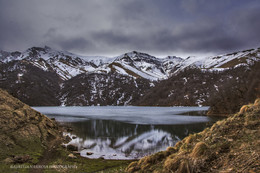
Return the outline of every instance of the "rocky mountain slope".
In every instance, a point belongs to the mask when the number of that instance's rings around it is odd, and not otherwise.
[[[162,59],[157,58],[147,54],[134,51],[113,58],[105,57],[100,57],[92,56],[94,57],[82,56],[76,55],[68,52],[62,51],[57,51],[52,49],[48,47],[40,48],[42,47],[33,47],[23,52],[12,52],[12,53],[1,51],[0,54],[0,61],[3,63],[7,63],[13,61],[22,61],[35,66],[45,71],[54,71],[63,80],[67,80],[79,74],[86,73],[108,73],[114,71],[120,74],[138,78],[139,77],[151,80],[152,82],[153,80],[166,79],[170,75],[169,71],[171,70],[173,66],[179,63],[183,59],[175,57],[169,57]]]
[[[240,112],[226,119],[219,121],[212,126],[199,133],[190,135],[178,143],[173,147],[168,147],[167,150],[143,158],[138,161],[131,163],[126,170],[128,172],[162,172],[166,173],[175,172],[179,173],[188,172],[258,172],[260,169],[260,123],[260,99],[257,99],[254,104],[243,106],[240,111]]]
[[[260,62],[256,62],[254,65],[242,66],[221,71],[206,71],[196,68],[187,68],[166,80],[162,81],[154,87],[149,90],[136,102],[134,104],[146,106],[148,105],[159,106],[159,105],[166,106],[186,106],[209,105],[210,107],[209,115],[218,114],[223,114],[225,115],[237,112],[242,105],[253,101],[260,96]]]
[[[62,97],[61,100],[63,105],[69,105],[73,106],[78,105],[82,106],[91,105],[98,105],[102,106],[109,105],[130,105],[133,101],[137,101],[144,92],[151,87],[150,81],[145,79],[139,78],[135,79],[131,77],[112,72],[107,74],[99,73],[95,73],[81,74],[64,82],[61,92]]]
[[[20,61],[11,61],[11,62],[0,65],[0,73],[2,78],[0,78],[0,87],[7,90],[10,94],[24,102],[30,105],[41,105],[45,106],[50,105],[48,106],[60,105],[60,102],[58,98],[60,89],[59,82],[61,80],[55,72],[51,71],[45,71],[31,64]]]
[[[42,105],[140,105],[156,105],[160,106],[165,105],[209,105],[211,96],[217,96],[218,88],[231,79],[239,77],[236,73],[241,71],[248,72],[260,59],[260,49],[252,49],[214,57],[201,58],[199,57],[191,57],[184,59],[173,56],[169,56],[165,58],[157,58],[147,54],[134,51],[113,58],[80,56],[64,51],[57,51],[47,47],[42,48],[38,47],[33,47],[23,52],[0,52],[0,87],[5,89],[14,96],[28,104],[33,106]]]

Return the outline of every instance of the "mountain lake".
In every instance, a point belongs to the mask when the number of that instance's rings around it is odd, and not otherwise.
[[[199,132],[213,124],[218,118],[204,116],[206,111],[208,110],[208,107],[154,107],[120,106],[83,106],[61,107],[33,107],[34,109],[63,124],[72,127],[73,131],[63,135],[68,135],[73,138],[69,144],[77,145],[79,149],[81,156],[90,158],[119,159],[137,159],[146,155],[152,154],[159,151],[165,150],[168,146],[172,146],[190,134]]]

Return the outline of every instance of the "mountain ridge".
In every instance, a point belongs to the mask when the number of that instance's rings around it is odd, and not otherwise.
[[[228,54],[204,58],[198,57],[191,57],[184,59],[174,56],[168,56],[164,58],[158,58],[149,54],[135,51],[129,52],[113,58],[81,56],[64,51],[57,51],[49,47],[32,47],[23,52],[10,52],[0,51],[0,88],[6,89],[14,96],[26,103],[34,106],[47,105],[51,106],[66,105],[131,105],[182,106],[193,106],[210,105],[210,97],[218,95],[218,88],[222,88],[222,82],[237,78],[245,80],[245,77],[238,76],[233,71],[249,72],[255,63],[259,62],[260,58],[260,48],[240,51]],[[235,81],[233,85],[238,85]],[[128,85],[128,88],[122,85]],[[112,85],[115,81],[116,85]],[[163,92],[160,88],[164,88]]]
[[[203,69],[221,70],[236,66],[237,65],[247,65],[259,60],[260,55],[259,48],[240,51],[228,54],[203,58],[199,57],[189,57],[185,59],[174,56],[168,56],[164,58],[158,58],[149,54],[135,51],[129,52],[112,58],[99,56],[82,56],[64,51],[58,51],[46,46],[44,48],[38,47],[32,47],[23,52],[12,52],[0,51],[0,61],[3,63],[7,63],[16,60],[24,60],[45,70],[52,70],[59,74],[63,80],[67,80],[81,73],[94,72],[98,73],[101,72],[111,72],[111,64],[116,63],[121,64],[121,67],[117,66],[117,72],[132,76],[132,75],[126,72],[122,67],[123,66],[133,73],[137,74],[140,73],[142,77],[154,81],[166,79],[172,75],[188,67],[195,67]]]

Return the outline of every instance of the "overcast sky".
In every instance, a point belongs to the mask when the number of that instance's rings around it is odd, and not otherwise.
[[[197,55],[216,55],[244,49],[260,47],[260,0],[0,0],[0,49],[8,51],[23,51],[32,46],[42,46],[46,45],[55,49],[64,50],[83,55],[94,55],[115,56],[134,50],[148,53],[157,56],[176,55],[180,56]]]

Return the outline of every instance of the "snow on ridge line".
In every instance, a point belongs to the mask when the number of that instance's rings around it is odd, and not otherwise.
[[[256,53],[255,57],[249,56],[249,59],[246,60],[248,65],[254,61],[259,61],[260,54],[258,53],[260,49],[255,49],[244,51],[218,56],[213,56],[205,58],[203,57],[190,57],[186,59],[179,58],[175,56],[169,56],[165,58],[157,58],[148,54],[135,51],[123,54],[117,57],[112,58],[101,56],[81,56],[65,51],[57,51],[47,47],[43,48],[31,48],[24,52],[19,54],[14,52],[10,53],[2,51],[0,53],[0,61],[4,62],[8,62],[14,60],[19,60],[26,59],[34,65],[44,70],[48,70],[49,65],[63,78],[68,79],[79,74],[84,73],[96,72],[97,73],[104,72],[108,73],[112,70],[108,66],[114,62],[119,63],[124,67],[113,66],[119,74],[134,76],[127,73],[127,69],[135,73],[143,78],[153,81],[167,79],[173,72],[169,73],[173,67],[177,67],[177,69],[174,73],[182,70],[188,67],[196,67],[208,69],[223,70],[223,68],[219,69],[222,65],[237,58],[238,59],[253,53]],[[131,58],[133,62],[119,60],[127,55]],[[69,61],[63,62],[67,58],[66,56],[70,57]],[[39,60],[38,62],[38,58],[41,58],[46,61]],[[63,61],[59,61],[62,57]],[[78,57],[81,61],[77,60]],[[236,68],[239,64],[235,66]]]
[[[234,53],[216,56],[204,57],[190,57],[186,59],[185,59],[181,62],[180,63],[180,67],[181,67],[178,71],[190,66],[195,66],[201,68],[207,68],[216,69],[221,67],[222,65],[227,63],[235,59],[239,59],[243,57],[245,57],[253,53],[256,53],[260,50],[258,49],[251,49],[253,50],[234,52]],[[260,55],[259,57],[258,53],[255,58],[250,56],[249,58],[253,60],[257,61],[256,59],[257,57],[259,62]]]
[[[148,79],[153,81],[157,81],[159,79],[153,76],[150,76],[150,75],[144,72],[140,71],[133,67],[126,64],[121,64],[124,68],[129,69],[131,71],[135,73],[143,78]]]

